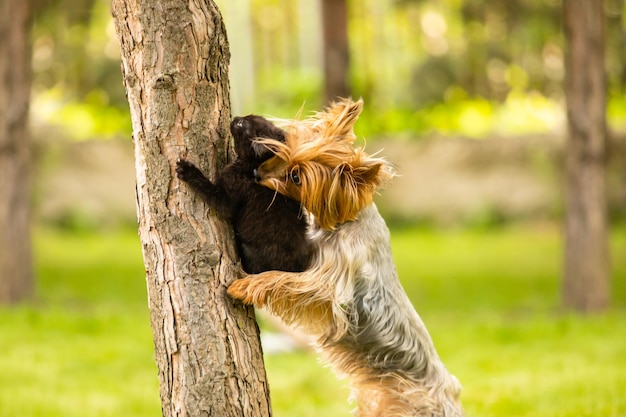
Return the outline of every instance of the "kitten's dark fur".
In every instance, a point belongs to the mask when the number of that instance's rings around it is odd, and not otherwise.
[[[243,268],[248,273],[258,273],[270,270],[279,270],[293,272],[301,272],[307,268],[312,255],[312,248],[306,237],[307,222],[302,213],[299,203],[258,184],[255,178],[254,170],[263,162],[274,154],[263,145],[254,142],[254,138],[269,138],[284,141],[285,132],[261,116],[250,115],[234,118],[230,126],[234,140],[237,159],[225,167],[214,184],[196,167],[188,161],[178,160],[176,170],[178,177],[193,187],[219,216],[231,222],[235,232],[236,242]]]

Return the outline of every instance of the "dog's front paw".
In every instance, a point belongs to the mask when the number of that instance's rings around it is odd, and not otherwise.
[[[233,298],[239,300],[243,303],[249,305],[253,304],[260,307],[264,304],[264,299],[258,291],[254,291],[253,280],[252,276],[248,276],[248,277],[235,280],[228,288],[227,293]]]
[[[177,161],[176,171],[178,178],[186,182],[191,182],[200,179],[204,177],[201,171],[194,165],[186,160],[181,159]]]

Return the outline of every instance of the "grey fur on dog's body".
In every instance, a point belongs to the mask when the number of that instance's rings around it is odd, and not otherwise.
[[[398,385],[406,385],[406,390],[415,390],[414,394],[425,398],[438,397],[437,401],[433,401],[430,408],[423,408],[423,402],[414,410],[416,416],[463,416],[457,403],[461,388],[457,379],[448,372],[438,355],[425,325],[413,307],[399,281],[391,251],[389,230],[374,204],[361,210],[357,220],[340,225],[333,231],[318,229],[310,230],[309,236],[314,245],[319,248],[310,273],[314,274],[325,273],[325,279],[334,283],[336,299],[347,325],[343,335],[330,328],[328,333],[319,335],[317,342],[322,351],[338,371],[348,376],[357,376],[361,383],[377,385],[382,379],[398,380]],[[361,401],[370,401],[377,396],[371,392],[356,393]],[[328,265],[342,266],[343,270],[338,269],[328,273]]]

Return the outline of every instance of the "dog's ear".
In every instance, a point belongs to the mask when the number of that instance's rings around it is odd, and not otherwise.
[[[356,122],[363,108],[363,100],[361,99],[355,102],[350,99],[344,99],[333,103],[317,116],[325,122],[325,127],[324,136],[338,140],[343,140],[347,139],[353,142],[356,138],[353,129]]]
[[[350,98],[346,98],[332,103],[323,111],[328,117],[337,120],[349,128],[353,127],[363,109],[363,100],[361,99],[354,101]]]
[[[363,208],[371,204],[377,188],[385,182],[386,173],[383,161],[372,161],[367,163],[354,166],[347,162],[342,163],[335,167],[327,180],[323,182],[324,187],[321,193],[314,193],[316,200],[308,199],[308,203],[317,203],[312,211],[321,227],[332,230],[338,225],[356,219]],[[308,198],[307,193],[303,193],[306,200]],[[321,194],[323,198],[319,198]]]
[[[382,167],[382,163],[377,163],[370,166],[362,166],[354,170],[354,176],[357,183],[362,184],[371,184],[377,186],[379,182],[379,175],[381,172]]]

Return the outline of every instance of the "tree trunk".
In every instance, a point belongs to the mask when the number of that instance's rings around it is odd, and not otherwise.
[[[32,295],[33,285],[30,228],[30,170],[31,166],[30,139],[27,131],[31,81],[30,58],[31,54],[30,37],[30,1],[3,0],[0,6],[0,303],[15,303]]]
[[[325,98],[327,103],[334,100],[338,97],[349,97],[351,93],[349,81],[349,47],[347,26],[348,22],[347,0],[322,0],[322,9],[324,53]]]
[[[269,416],[271,411],[258,331],[252,309],[234,305],[225,291],[238,272],[231,228],[212,215],[201,199],[175,177],[175,164],[178,158],[184,158],[194,162],[213,178],[229,159],[229,128],[228,45],[220,12],[211,0],[113,0],[112,9],[122,53],[122,70],[132,118],[136,162],[139,233],[142,242],[156,359],[158,365],[163,416]]]
[[[569,137],[566,153],[566,204],[564,281],[563,298],[565,306],[582,311],[602,310],[608,306],[610,295],[605,171],[606,165],[606,77],[604,67],[604,19],[602,2],[583,0],[565,0],[563,4],[567,47],[566,64],[566,95]]]

